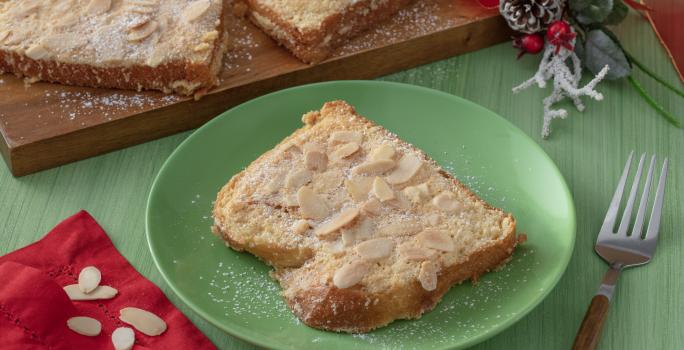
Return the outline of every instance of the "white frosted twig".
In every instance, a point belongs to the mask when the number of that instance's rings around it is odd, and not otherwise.
[[[562,47],[557,55],[554,46],[547,45],[538,70],[532,77],[512,89],[515,94],[535,84],[544,89],[547,80],[553,79],[553,90],[550,95],[543,100],[543,109],[544,113],[542,130],[541,134],[545,138],[549,136],[551,131],[550,125],[553,119],[559,118],[564,119],[569,115],[565,109],[552,109],[553,105],[565,98],[570,98],[578,111],[582,111],[586,108],[581,99],[584,95],[599,101],[603,99],[603,95],[595,90],[596,85],[603,80],[608,72],[609,67],[605,66],[592,80],[583,87],[579,88],[582,72],[581,62],[575,53]],[[572,70],[566,65],[569,59],[572,64]]]

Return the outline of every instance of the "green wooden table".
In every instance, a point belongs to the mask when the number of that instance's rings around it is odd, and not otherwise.
[[[602,349],[684,349],[684,162],[684,130],[674,128],[647,106],[626,82],[601,84],[599,88],[606,96],[603,102],[587,102],[588,109],[582,114],[572,111],[569,120],[554,120],[552,137],[545,141],[540,138],[542,100],[550,91],[533,88],[515,96],[509,88],[531,76],[536,69],[538,58],[527,57],[517,62],[510,44],[501,45],[388,76],[381,79],[426,86],[464,97],[491,109],[508,119],[537,141],[557,164],[572,189],[578,216],[576,246],[569,267],[558,285],[540,305],[518,323],[492,339],[481,344],[475,349],[568,349],[606,266],[593,252],[593,244],[619,173],[630,150],[656,153],[670,158],[671,165],[658,251],[650,265],[624,272],[611,308],[601,345]],[[221,349],[250,349],[254,347],[224,333],[197,316],[171,292],[154,265],[146,244],[144,228],[144,208],[151,183],[163,162],[172,151],[190,133],[185,133],[21,178],[13,178],[5,166],[0,166],[0,255],[22,247],[40,238],[58,222],[83,208],[89,211],[107,231],[120,251],[145,276],[162,288],[173,302]],[[635,55],[669,81],[679,86],[675,72],[650,27],[634,13],[618,29],[624,45]],[[644,74],[636,73],[653,95],[680,118],[684,117],[684,101],[651,81]]]

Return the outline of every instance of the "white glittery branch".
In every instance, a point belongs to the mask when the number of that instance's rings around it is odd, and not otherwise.
[[[539,88],[545,88],[547,80],[553,79],[553,92],[543,100],[544,117],[543,118],[542,137],[547,138],[550,134],[550,126],[553,119],[559,118],[566,119],[569,113],[563,108],[553,109],[552,106],[565,98],[570,98],[578,111],[582,112],[586,108],[581,99],[584,95],[599,101],[603,99],[603,95],[594,89],[597,84],[604,79],[609,69],[607,65],[586,85],[579,89],[579,85],[582,75],[581,62],[575,53],[562,47],[557,55],[555,51],[556,47],[547,45],[538,70],[533,77],[513,88],[513,94],[528,88],[536,83]],[[572,64],[572,71],[566,63],[569,59]]]

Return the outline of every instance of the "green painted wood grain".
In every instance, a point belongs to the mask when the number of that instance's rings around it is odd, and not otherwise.
[[[573,192],[578,218],[577,244],[567,272],[545,301],[518,323],[475,349],[568,349],[591,298],[606,267],[593,252],[593,243],[620,170],[630,150],[653,152],[671,158],[671,167],[659,246],[654,261],[647,266],[625,271],[620,282],[604,332],[601,349],[684,349],[684,209],[684,131],[673,127],[649,108],[625,82],[613,82],[599,85],[606,98],[603,102],[587,102],[587,111],[582,114],[572,111],[568,120],[554,120],[552,137],[547,140],[540,139],[541,117],[541,101],[550,91],[534,88],[514,96],[509,88],[533,75],[538,59],[530,56],[517,62],[508,43],[392,75],[382,79],[431,87],[461,96],[488,107],[511,121],[538,142],[558,165]],[[0,255],[21,247],[38,239],[58,222],[82,208],[89,210],[107,231],[120,251],[140,272],[162,288],[173,302],[221,349],[252,349],[252,347],[216,329],[184,306],[165,284],[153,263],[144,237],[144,209],[151,182],[167,156],[189,133],[185,133],[18,179],[12,177],[5,166],[0,166]],[[634,14],[618,29],[627,49],[671,82],[681,86],[670,63],[649,26]],[[684,119],[684,100],[653,83],[644,74],[636,73],[637,77],[656,98],[679,117]]]

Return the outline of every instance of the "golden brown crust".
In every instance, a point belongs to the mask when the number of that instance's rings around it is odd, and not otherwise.
[[[476,281],[478,277],[506,262],[510,257],[516,245],[515,225],[506,234],[505,238],[475,253],[466,262],[443,269],[439,276],[437,289],[426,292],[416,280],[408,286],[397,287],[380,294],[369,294],[358,288],[339,289],[333,286],[318,286],[286,300],[289,306],[302,321],[311,327],[340,332],[363,333],[386,325],[397,319],[418,319],[424,312],[432,310],[450,288],[468,279]],[[278,271],[276,275],[285,289],[291,278],[297,278],[297,274],[289,274]]]
[[[335,288],[324,268],[314,262],[315,251],[304,245],[284,246],[270,243],[260,243],[239,237],[226,222],[230,222],[225,216],[224,207],[232,205],[251,205],[234,200],[236,188],[247,172],[242,172],[231,179],[219,192],[213,213],[215,220],[214,230],[234,249],[249,251],[275,267],[274,277],[279,280],[284,290],[284,296],[290,308],[304,323],[312,327],[341,332],[366,332],[386,325],[394,320],[419,318],[424,312],[432,309],[451,286],[469,279],[476,281],[479,276],[503,264],[510,258],[517,243],[515,220],[511,215],[491,206],[478,197],[464,185],[444,170],[438,167],[439,175],[448,180],[468,197],[490,211],[500,214],[498,239],[487,241],[480,249],[469,254],[465,260],[442,268],[437,277],[437,289],[426,291],[417,280],[391,282],[390,287],[379,292],[371,292],[362,284],[345,289]],[[309,112],[303,116],[304,126],[296,131],[271,150],[265,153],[249,165],[248,169],[262,166],[283,146],[296,140],[309,129],[330,116],[356,116],[366,128],[379,128],[375,123],[358,115],[350,105],[343,101],[327,102],[320,111]],[[433,160],[420,150],[393,135],[390,140],[404,149],[410,149],[418,153],[425,162],[434,164]],[[311,284],[301,284],[310,276],[317,276]],[[289,208],[275,208],[286,212]],[[251,218],[242,218],[247,223]]]
[[[329,16],[323,21],[318,29],[301,31],[271,8],[267,7],[258,0],[244,0],[249,6],[249,18],[258,26],[278,42],[289,50],[298,58],[307,63],[316,63],[328,58],[334,49],[348,40],[378,23],[388,18],[405,6],[409,5],[413,0],[389,0],[378,5],[372,0],[359,1],[348,7],[345,11]],[[265,25],[264,19],[271,23]],[[360,13],[368,13],[361,16]]]

